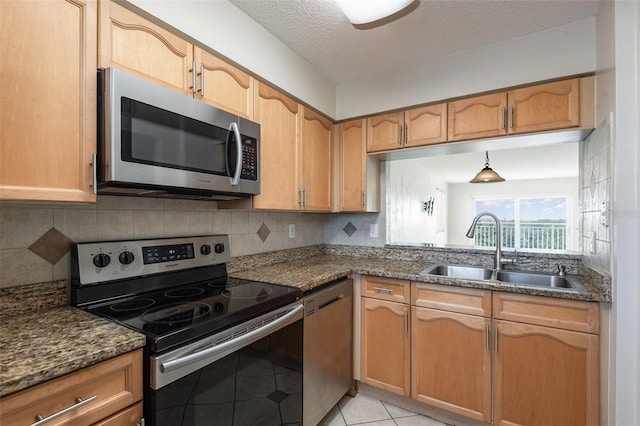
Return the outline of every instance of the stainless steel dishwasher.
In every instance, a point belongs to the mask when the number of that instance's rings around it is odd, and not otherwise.
[[[352,366],[353,338],[353,280],[347,279],[304,297],[303,387],[303,426],[316,426],[320,421],[352,386],[353,382]]]

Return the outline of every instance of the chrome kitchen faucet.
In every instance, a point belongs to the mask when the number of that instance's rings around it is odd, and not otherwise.
[[[501,221],[499,219],[495,214],[488,212],[482,212],[475,216],[469,229],[465,235],[469,238],[474,238],[475,232],[479,219],[485,216],[491,217],[496,223],[496,231],[495,242],[496,248],[494,258],[494,270],[500,270],[503,263],[510,263],[514,264],[517,259],[517,250],[515,253],[516,257],[515,259],[503,260],[502,257],[501,243],[502,227]]]

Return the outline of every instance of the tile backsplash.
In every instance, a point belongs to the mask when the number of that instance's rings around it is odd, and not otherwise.
[[[581,252],[585,263],[610,274],[611,242],[611,199],[612,188],[611,125],[609,118],[596,128],[585,141],[580,144],[580,189],[579,196],[581,231]]]
[[[215,202],[106,196],[99,196],[96,205],[28,203],[0,202],[0,288],[65,279],[69,276],[70,258],[69,251],[73,242],[100,241],[126,239],[137,239],[222,233],[230,235],[231,253],[233,257],[322,244],[324,237],[324,215],[304,213],[242,212],[218,210]],[[289,239],[289,223],[296,226],[295,238]]]

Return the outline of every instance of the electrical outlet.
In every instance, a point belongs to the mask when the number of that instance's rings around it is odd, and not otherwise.
[[[289,237],[290,239],[294,239],[295,237],[295,224],[289,224]]]
[[[370,232],[369,236],[372,238],[377,238],[378,236],[378,224],[370,224]]]

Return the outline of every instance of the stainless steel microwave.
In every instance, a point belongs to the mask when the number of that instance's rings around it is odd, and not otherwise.
[[[98,70],[98,152],[96,178],[97,194],[127,195],[225,200],[235,199],[260,193],[260,125],[117,69],[109,68]]]

